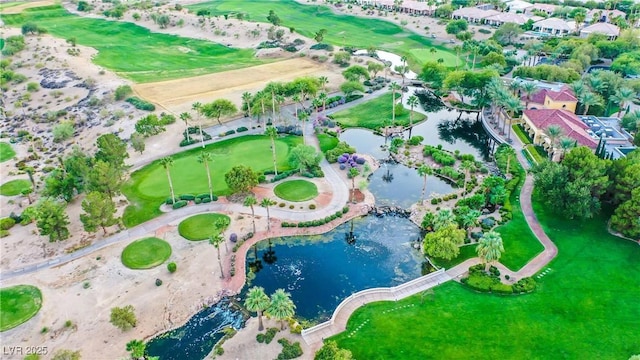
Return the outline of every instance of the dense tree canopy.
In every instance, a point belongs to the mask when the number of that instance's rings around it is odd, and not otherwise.
[[[246,192],[258,184],[257,175],[252,169],[246,166],[242,165],[234,166],[230,171],[225,174],[225,181],[233,193]]]

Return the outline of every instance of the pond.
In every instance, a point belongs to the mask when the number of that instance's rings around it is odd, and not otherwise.
[[[150,356],[158,356],[163,360],[200,360],[205,358],[211,351],[217,342],[224,336],[223,329],[230,326],[235,329],[239,329],[243,326],[244,320],[242,313],[231,305],[229,299],[225,299],[200,311],[194,316],[182,327],[164,333],[152,339],[147,345],[147,351]]]
[[[401,164],[382,162],[380,168],[371,175],[368,188],[375,197],[377,205],[399,206],[404,208],[408,208],[420,200],[424,179],[418,174],[417,170]],[[453,191],[453,187],[446,182],[435,176],[427,176],[427,187],[425,193],[425,198],[429,198],[429,194],[447,194]]]
[[[356,238],[354,243],[348,243],[346,236],[351,230],[350,221],[325,234],[316,236],[300,236],[263,241],[257,244],[258,265],[256,264],[254,249],[247,254],[247,269],[255,269],[255,278],[245,287],[241,298],[250,286],[262,286],[267,294],[272,294],[277,288],[283,288],[292,295],[292,299],[296,305],[296,316],[311,320],[325,321],[329,318],[338,304],[351,294],[367,288],[395,286],[420,276],[424,256],[411,246],[421,237],[421,230],[408,219],[394,216],[377,217],[370,216],[353,220],[353,231]]]

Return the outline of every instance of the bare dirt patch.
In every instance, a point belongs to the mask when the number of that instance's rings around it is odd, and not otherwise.
[[[286,82],[304,76],[327,76],[335,84],[339,83],[338,75],[327,66],[305,58],[295,58],[253,67],[194,77],[152,83],[138,84],[134,86],[134,91],[140,96],[174,113],[189,111],[192,103],[199,101],[203,103],[219,98],[226,98],[237,104],[241,103],[241,94],[246,91],[253,92],[263,88],[269,81],[280,82]]]

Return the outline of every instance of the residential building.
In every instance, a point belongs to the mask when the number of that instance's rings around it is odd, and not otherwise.
[[[523,25],[530,19],[534,21],[538,21],[542,19],[542,17],[536,16],[531,16],[520,13],[515,13],[508,12],[504,13],[499,13],[485,18],[484,23],[489,25],[496,26],[500,26],[506,23],[514,23],[519,25]]]
[[[554,90],[546,88],[542,88],[528,99],[526,98],[526,94],[521,94],[521,101],[526,104],[528,109],[534,110],[543,109],[559,109],[568,111],[575,113],[578,101],[571,89],[565,85],[558,90]]]
[[[473,7],[468,7],[464,8],[461,8],[453,11],[452,16],[453,19],[464,19],[470,23],[474,23],[479,24],[484,23],[484,20],[489,17],[494,15],[501,14],[500,12],[492,9],[487,10],[483,10],[479,8]]]
[[[585,20],[588,23],[604,22],[608,23],[612,23],[615,18],[619,17],[626,18],[626,14],[619,10],[592,9],[593,10],[588,11]]]
[[[547,134],[547,130],[551,125],[558,126],[562,131],[562,136],[570,138],[576,141],[577,145],[586,146],[593,149],[597,148],[598,140],[586,131],[591,129],[587,124],[582,121],[573,113],[569,111],[561,109],[536,109],[523,110],[523,126],[533,140],[533,144],[542,146],[550,153],[558,153],[557,149],[551,141]]]
[[[590,135],[598,142],[601,137],[605,144],[606,153],[611,155],[612,159],[616,159],[626,157],[628,153],[636,149],[636,148],[631,141],[632,137],[628,132],[620,128],[620,119],[613,117],[597,117],[589,115],[590,116],[578,116],[589,128],[586,132]]]
[[[600,22],[584,27],[580,32],[580,37],[584,38],[594,33],[605,35],[610,40],[614,40],[618,37],[620,33],[620,28],[617,26],[612,24],[601,22]]]
[[[524,13],[530,8],[534,5],[530,3],[525,1],[519,0],[514,0],[509,2],[508,1],[505,5],[509,8],[509,12],[516,13]]]
[[[569,34],[575,30],[575,26],[572,26],[570,22],[567,22],[561,19],[555,18],[549,18],[538,21],[533,24],[533,30],[539,32],[546,33],[557,36],[563,36]]]
[[[429,2],[419,1],[405,0],[398,4],[397,4],[392,0],[359,0],[356,2],[360,5],[369,5],[382,10],[389,11],[397,11],[399,12],[417,15],[433,15],[437,7],[434,5],[429,5]]]
[[[545,13],[549,16],[550,16],[555,12],[558,7],[557,5],[549,4],[536,3],[531,6],[531,7],[527,9],[526,14],[533,15],[535,11],[536,12],[541,12]]]

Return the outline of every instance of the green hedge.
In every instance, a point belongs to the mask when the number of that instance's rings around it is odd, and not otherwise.
[[[183,200],[177,200],[172,206],[173,209],[178,209],[187,206],[188,202],[189,201]]]
[[[300,228],[311,227],[321,226],[341,217],[349,211],[349,207],[345,206],[342,210],[339,210],[335,213],[331,215],[321,219],[314,220],[301,222],[297,223],[281,222],[281,227],[296,227]]]
[[[137,97],[130,97],[126,99],[126,103],[127,102],[131,104],[136,108],[140,110],[150,111],[154,111],[156,106],[152,104]]]

